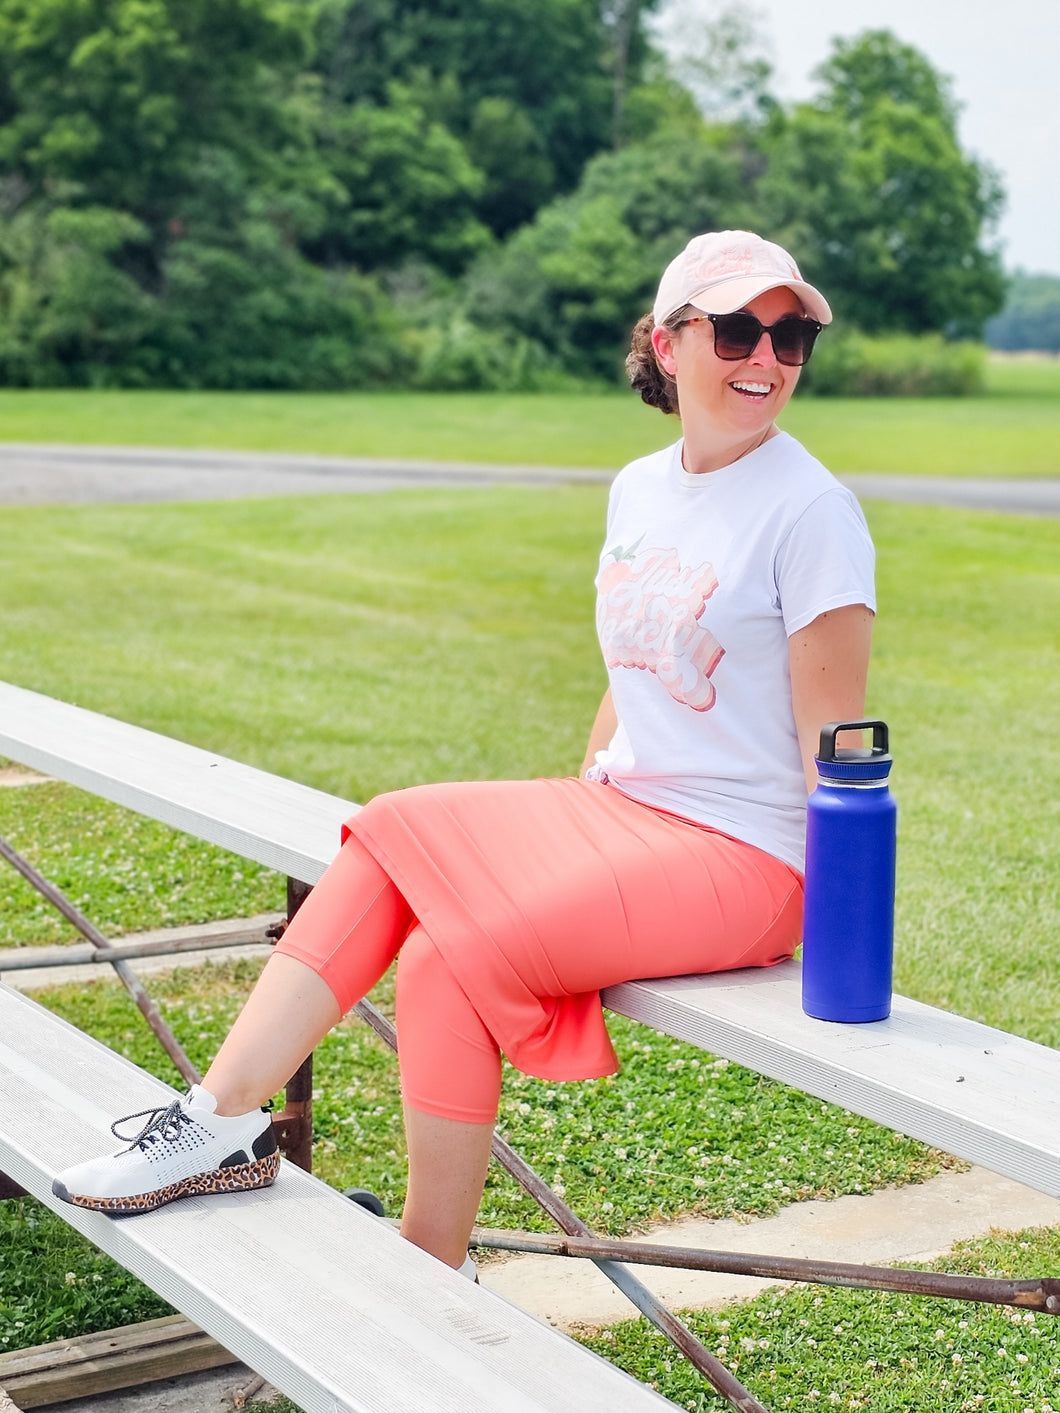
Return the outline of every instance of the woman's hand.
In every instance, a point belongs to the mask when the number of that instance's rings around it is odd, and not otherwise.
[[[850,605],[822,613],[808,626],[789,637],[789,650],[793,710],[809,793],[816,787],[817,773],[814,758],[819,745],[821,728],[831,721],[858,720],[864,716],[867,676],[874,614],[866,605]],[[848,744],[859,745],[861,740],[851,740]]]
[[[617,728],[617,715],[614,708],[610,687],[605,693],[592,728],[586,754],[579,773],[581,778],[585,778],[587,770],[594,764],[597,752],[605,748],[613,737]]]

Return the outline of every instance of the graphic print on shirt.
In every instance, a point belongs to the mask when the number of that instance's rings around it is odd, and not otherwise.
[[[598,578],[597,627],[607,667],[628,667],[653,672],[675,701],[697,711],[707,711],[714,705],[716,693],[710,678],[725,651],[711,632],[700,621],[706,604],[718,587],[718,579],[709,561],[695,567],[682,567],[677,550],[654,547],[641,548],[640,539],[628,548],[618,546],[607,551],[614,561],[603,568]]]

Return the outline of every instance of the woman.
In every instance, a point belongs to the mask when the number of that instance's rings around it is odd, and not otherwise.
[[[151,1209],[182,1195],[267,1185],[279,1168],[270,1120],[260,1107],[399,954],[396,1011],[411,1178],[401,1233],[437,1258],[473,1277],[467,1245],[483,1190],[500,1090],[500,1051],[528,1073],[555,1081],[610,1074],[618,1066],[601,1015],[599,988],[633,978],[772,964],[791,955],[800,937],[804,819],[814,748],[822,723],[862,717],[874,602],[872,545],[857,502],[777,424],[830,309],[783,250],[746,231],[697,236],[664,272],[653,312],[638,323],[628,364],[633,385],[650,404],[681,416],[683,439],[630,465],[614,481],[598,580],[598,630],[610,678],[579,779],[427,785],[378,797],[346,824],[340,853],[286,932],[200,1087],[149,1120],[122,1152],[69,1169],[54,1184],[59,1198],[115,1214]]]

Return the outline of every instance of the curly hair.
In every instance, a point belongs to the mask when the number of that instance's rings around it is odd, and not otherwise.
[[[625,363],[631,386],[649,406],[655,407],[667,414],[679,414],[677,383],[659,364],[651,339],[652,332],[656,326],[653,315],[650,311],[639,320],[632,331],[630,351],[626,358]],[[678,329],[688,319],[688,306],[672,314],[663,325],[669,329]]]

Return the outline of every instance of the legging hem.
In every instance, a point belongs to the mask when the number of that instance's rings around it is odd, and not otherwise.
[[[457,1122],[485,1125],[494,1125],[497,1117],[497,1110],[485,1115],[481,1109],[469,1109],[446,1103],[417,1098],[403,1092],[402,1097],[405,1106],[424,1114]]]

